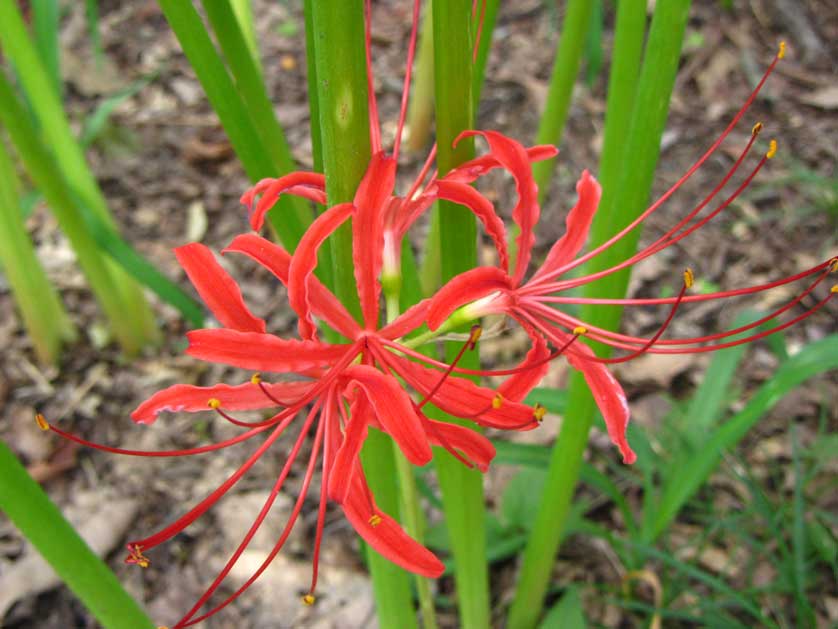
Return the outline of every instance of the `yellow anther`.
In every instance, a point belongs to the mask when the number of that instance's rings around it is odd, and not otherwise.
[[[838,285],[833,285],[830,292],[834,294],[838,294]]]
[[[752,128],[752,135],[755,136],[759,135],[763,128],[763,124],[761,122],[757,122]]]
[[[543,419],[547,411],[547,409],[539,403],[536,403],[533,408],[533,415],[535,419],[539,422],[543,421]]]
[[[307,606],[312,606],[315,602],[316,599],[315,596],[309,593],[301,597],[302,602]]]
[[[838,272],[838,258],[834,258],[831,262],[829,268],[831,273],[833,273]]]
[[[472,326],[468,342],[469,349],[474,349],[477,342],[480,338],[482,334],[482,328],[478,323]]]
[[[207,403],[208,407],[214,410],[216,410],[221,407],[221,402],[219,399],[215,398],[210,398]]]
[[[776,155],[778,148],[777,141],[772,139],[770,142],[769,149],[766,155],[766,159],[771,159]]]
[[[37,413],[35,417],[36,422],[39,428],[43,431],[48,431],[50,427],[49,424],[45,418],[41,413]]]
[[[381,516],[377,514],[372,514],[374,515],[371,515],[368,521],[371,526],[376,527],[382,522],[382,520]]]
[[[573,334],[577,336],[582,336],[588,333],[588,331],[586,327],[580,325],[580,326],[575,327],[573,330]]]
[[[683,274],[684,279],[684,283],[687,288],[691,288],[693,286],[695,281],[694,274],[691,268],[686,268]]]
[[[783,59],[786,53],[786,42],[781,40],[779,44],[779,47],[777,55],[778,59]]]
[[[261,377],[260,373],[256,373],[252,375],[250,380],[252,384],[257,385],[261,383]]]
[[[501,408],[503,404],[503,397],[500,393],[496,393],[492,400],[491,404],[492,408],[496,410]]]
[[[158,626],[157,629],[170,629],[166,626]]]

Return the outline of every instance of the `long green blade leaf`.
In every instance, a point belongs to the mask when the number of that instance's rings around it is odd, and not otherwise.
[[[106,629],[153,629],[155,626],[133,599],[127,594],[108,567],[95,555],[67,521],[42,489],[29,475],[5,443],[0,442],[0,508],[52,566],[62,579]]]

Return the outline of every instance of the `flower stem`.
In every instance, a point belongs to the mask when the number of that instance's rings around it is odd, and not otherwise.
[[[611,151],[617,151],[619,168],[609,168],[602,201],[592,229],[592,246],[602,242],[643,211],[650,192],[671,93],[674,83],[690,2],[686,0],[675,0],[665,3],[658,3],[650,29],[643,66],[635,90],[624,84],[627,103],[609,99],[606,136],[609,140],[603,150],[603,162]],[[577,371],[571,378],[567,410],[559,437],[553,449],[539,510],[525,552],[516,592],[507,623],[508,629],[528,629],[537,623],[549,583],[556,553],[563,535],[596,406],[584,379]],[[645,7],[643,0],[627,0],[619,4],[616,44],[613,52],[612,87],[619,71],[626,72],[623,78],[637,75],[630,67],[618,66],[622,53],[626,51],[624,62],[631,66],[632,51],[636,51],[643,34],[642,24]],[[596,258],[592,271],[605,268],[629,256],[636,250],[638,230]],[[620,272],[586,287],[595,286],[596,296],[617,297],[625,295],[628,281],[628,272]],[[594,325],[612,329],[619,324],[621,308],[597,309],[588,306],[583,309],[583,316]],[[613,114],[620,107],[632,110],[631,119]],[[631,160],[631,168],[625,168],[627,160]]]
[[[369,161],[371,153],[368,110],[367,75],[364,48],[363,2],[359,0],[319,0],[310,4],[311,32],[317,81],[317,94],[322,155],[329,205],[352,200]],[[372,577],[380,627],[416,628],[416,618],[411,594],[409,574],[371,549],[367,554]],[[396,466],[390,439],[377,430],[370,430],[362,452],[362,462],[377,502],[383,510],[392,515],[398,513],[399,503]],[[360,312],[353,269],[351,226],[345,224],[330,240],[334,292],[347,308],[359,319]]]
[[[483,629],[490,626],[488,572],[486,555],[485,509],[480,471],[468,469],[448,453],[437,449],[435,463],[441,489],[446,520],[456,564],[455,577],[461,625],[464,629]],[[473,128],[472,35],[471,2],[467,0],[433,0],[433,10],[436,124],[438,146],[437,165],[441,175],[474,155],[472,139],[462,140],[455,149],[452,143],[461,131]],[[469,211],[462,207],[448,202],[440,202],[437,211],[439,238],[426,255],[441,257],[441,281],[473,267],[477,259],[477,244],[475,220]],[[478,366],[477,352],[470,352],[464,361],[469,367]],[[450,360],[462,344],[448,344],[446,354]],[[452,421],[443,414],[437,416]]]

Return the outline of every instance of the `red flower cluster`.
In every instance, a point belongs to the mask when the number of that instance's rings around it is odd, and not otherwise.
[[[217,489],[162,531],[129,543],[129,563],[148,566],[145,553],[185,529],[229,491],[294,423],[300,426],[293,448],[247,534],[206,592],[174,627],[189,627],[212,615],[250,586],[279,552],[296,521],[320,458],[321,484],[311,587],[303,601],[312,604],[327,501],[338,503],[359,535],[381,554],[409,571],[431,577],[439,576],[444,567],[432,553],[405,534],[397,522],[377,507],[358,457],[370,427],[388,434],[412,464],[424,465],[432,459],[431,444],[444,448],[466,465],[485,471],[496,452],[488,438],[467,428],[429,419],[422,410],[427,403],[477,425],[506,430],[528,430],[536,427],[546,411],[521,402],[546,372],[550,361],[562,355],[584,375],[626,464],[636,459],[626,440],[629,409],[624,391],[605,365],[628,360],[646,352],[703,352],[756,339],[800,321],[825,304],[834,289],[809,310],[773,328],[731,341],[726,339],[766,323],[800,303],[838,264],[836,257],[790,278],[754,287],[709,294],[686,296],[693,279],[688,269],[677,297],[654,299],[579,299],[564,292],[629,266],[681,240],[729,206],[776,150],[774,144],[736,191],[702,219],[689,223],[710,203],[740,167],[758,135],[759,124],[732,169],[694,210],[656,241],[616,267],[591,275],[566,279],[568,272],[608,248],[660,207],[716,150],[751,104],[776,61],[726,131],[673,188],[616,237],[580,257],[602,190],[587,170],[577,184],[578,201],[567,216],[567,233],[553,245],[541,266],[527,279],[540,211],[531,163],[557,155],[554,146],[526,147],[495,131],[465,132],[485,138],[489,151],[441,177],[431,171],[434,151],[403,198],[395,193],[398,150],[404,118],[409,69],[393,154],[382,149],[375,101],[370,90],[372,158],[352,202],[330,206],[310,225],[293,255],[255,232],[237,236],[222,253],[240,253],[266,268],[287,288],[289,305],[299,317],[299,339],[285,339],[267,333],[265,323],[247,308],[238,287],[205,246],[195,243],[176,249],[176,256],[196,289],[222,327],[188,332],[190,357],[259,372],[246,383],[208,386],[176,385],[155,394],[132,413],[135,422],[151,424],[160,412],[198,412],[210,409],[244,431],[232,439],[186,450],[143,452],[95,445],[55,428],[39,416],[40,426],[85,444],[115,453],[160,457],[204,454],[262,436],[261,444]],[[470,208],[496,246],[498,265],[477,268],[456,277],[429,299],[419,302],[385,326],[380,324],[382,278],[398,277],[402,237],[423,212],[441,198]],[[503,371],[468,370],[428,358],[415,350],[415,332],[425,328],[440,332],[492,313],[506,314],[527,330],[532,346],[519,366]],[[808,277],[815,278],[797,298],[753,324],[707,336],[675,340],[661,338],[680,304],[754,293]],[[284,531],[261,566],[244,585],[210,610],[198,615],[249,544],[279,494],[294,461],[310,436],[312,445],[302,487]],[[318,249],[337,228],[348,221],[352,224],[354,273],[364,322],[358,323],[334,294],[315,277]],[[669,304],[671,313],[652,338],[640,338],[590,326],[554,306],[580,303],[634,305]],[[250,225],[256,232],[281,194],[293,194],[328,206],[323,174],[298,172],[259,182],[241,198],[250,211]],[[514,179],[518,199],[510,215],[518,230],[513,265],[504,222],[493,204],[470,184],[499,167]],[[624,357],[602,360],[579,338],[583,336],[628,352]],[[480,386],[462,375],[508,375],[497,389]],[[266,420],[247,422],[233,416],[234,411],[274,409]],[[341,334],[346,342],[327,343],[318,336],[318,320]],[[459,356],[476,344],[481,329],[475,325]],[[410,69],[416,39],[417,1],[408,64]],[[292,379],[265,380],[259,373],[293,375]],[[369,9],[367,5],[367,54],[369,62]]]

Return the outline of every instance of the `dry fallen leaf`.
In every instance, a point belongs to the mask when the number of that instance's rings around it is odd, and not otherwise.
[[[801,96],[799,100],[801,103],[828,110],[838,109],[838,85],[832,85]]]

